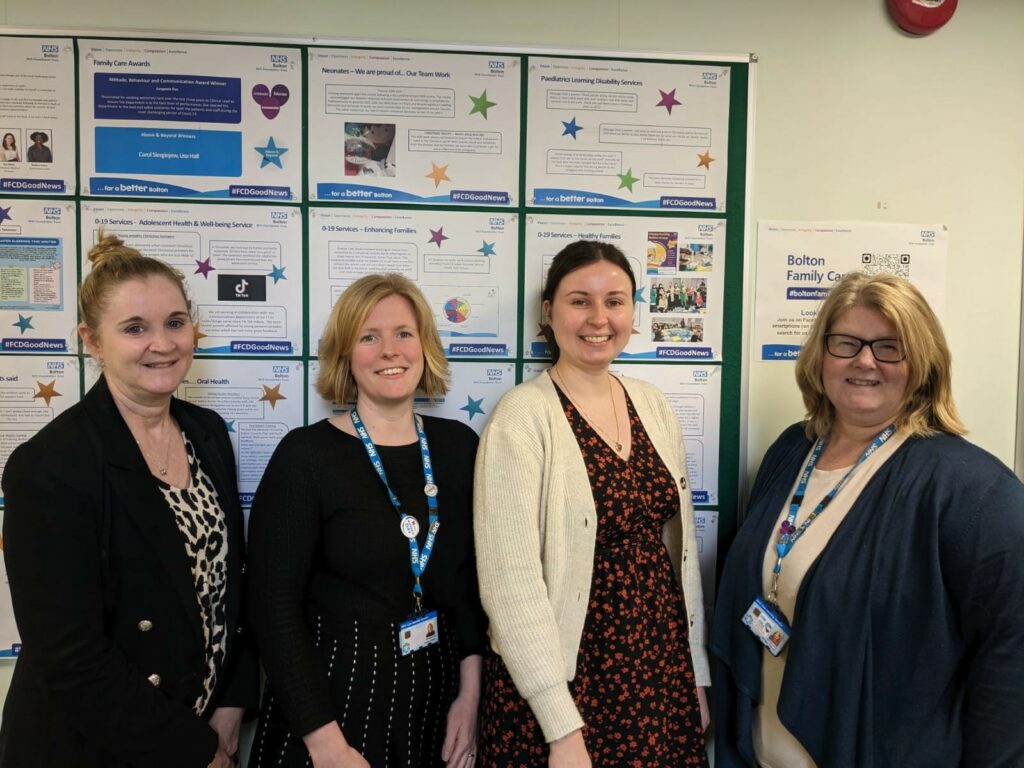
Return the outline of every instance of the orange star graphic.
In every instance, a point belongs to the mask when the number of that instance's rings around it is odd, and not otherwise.
[[[193,327],[193,348],[198,350],[199,346],[199,341],[203,338],[207,338],[207,334],[203,333],[200,328],[200,323],[196,322]]]
[[[432,167],[432,171],[424,176],[433,180],[435,184],[435,189],[437,189],[442,181],[451,181],[446,172],[448,168],[448,164],[441,166],[431,162]]]
[[[33,399],[43,398],[49,407],[52,397],[62,396],[62,393],[57,392],[55,389],[56,380],[51,381],[49,384],[45,384],[37,380],[37,386],[39,387],[39,391],[33,397]]]
[[[274,409],[277,401],[287,399],[285,396],[280,393],[280,384],[279,384],[272,387],[267,385],[262,385],[264,392],[259,401],[264,401],[269,403],[272,409]]]
[[[710,156],[710,150],[709,150],[702,154],[698,154],[699,161],[698,163],[698,167],[703,167],[710,170],[710,163],[717,159]]]

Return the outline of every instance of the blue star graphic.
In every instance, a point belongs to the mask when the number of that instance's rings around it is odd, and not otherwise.
[[[31,322],[33,316],[24,316],[19,313],[18,316],[19,320],[12,324],[12,326],[17,327],[21,330],[22,335],[29,329],[35,329]]]
[[[562,136],[569,135],[575,140],[577,139],[577,133],[584,128],[577,124],[575,116],[569,121],[561,121],[564,127]]]
[[[634,303],[647,303],[647,300],[644,295],[644,289],[642,287],[637,288],[634,298]]]
[[[283,169],[281,158],[289,149],[277,146],[272,135],[268,141],[266,146],[253,148],[262,155],[261,169],[271,164]]]
[[[231,433],[235,432],[234,426],[235,420],[224,420],[226,429],[227,432]]]
[[[12,217],[10,216],[10,212],[12,205],[6,208],[0,207],[0,222],[7,220],[12,220]]]
[[[275,285],[281,280],[287,278],[284,274],[285,267],[278,267],[276,266],[272,268],[272,271],[267,275],[272,277]]]
[[[495,255],[495,251],[494,249],[495,243],[487,243],[486,241],[482,241],[482,247],[476,251],[486,257]]]
[[[470,396],[467,396],[467,404],[459,409],[467,412],[471,421],[474,415],[479,414],[484,415],[485,413],[481,406],[484,399],[485,398],[475,399]]]

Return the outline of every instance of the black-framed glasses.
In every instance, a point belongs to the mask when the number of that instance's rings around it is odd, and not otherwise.
[[[906,359],[906,350],[901,340],[892,338],[884,338],[868,340],[845,334],[833,334],[825,334],[825,343],[827,352],[834,357],[845,359],[850,359],[859,355],[864,346],[869,346],[876,361],[886,363],[896,363]]]

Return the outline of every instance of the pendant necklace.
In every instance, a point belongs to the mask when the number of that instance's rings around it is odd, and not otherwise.
[[[622,449],[622,444],[620,436],[620,430],[616,400],[614,396],[611,373],[607,374],[610,400],[611,399],[615,421],[615,439],[593,419],[588,414],[579,404],[570,391],[561,373],[557,372],[559,383],[572,404],[591,425],[604,436],[607,441],[611,442],[617,453],[621,453]],[[550,370],[554,371],[554,367]]]
[[[162,464],[144,448],[141,442],[136,437],[136,442],[144,457],[153,462],[157,470],[160,477],[166,477],[169,467],[169,456],[171,441],[171,435],[175,431],[171,428],[165,440],[164,459]]]

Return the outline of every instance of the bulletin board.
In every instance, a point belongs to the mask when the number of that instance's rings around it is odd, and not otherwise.
[[[13,448],[80,399],[100,374],[75,337],[77,287],[89,269],[85,258],[100,228],[183,271],[196,313],[195,362],[178,395],[219,412],[235,445],[242,505],[248,506],[269,457],[284,433],[339,410],[315,394],[318,340],[331,306],[347,285],[366,272],[398,271],[414,280],[430,301],[452,370],[451,389],[445,397],[419,398],[416,408],[463,421],[479,432],[502,393],[549,365],[548,349],[539,333],[541,286],[552,257],[579,237],[613,243],[626,253],[637,277],[634,335],[613,370],[656,383],[666,393],[683,427],[708,601],[712,598],[719,557],[735,534],[741,477],[743,339],[754,68],[753,57],[411,45],[341,40],[142,35],[126,37],[14,30],[0,46],[0,393],[0,470]],[[9,605],[0,606],[0,655],[16,656],[19,648]]]

